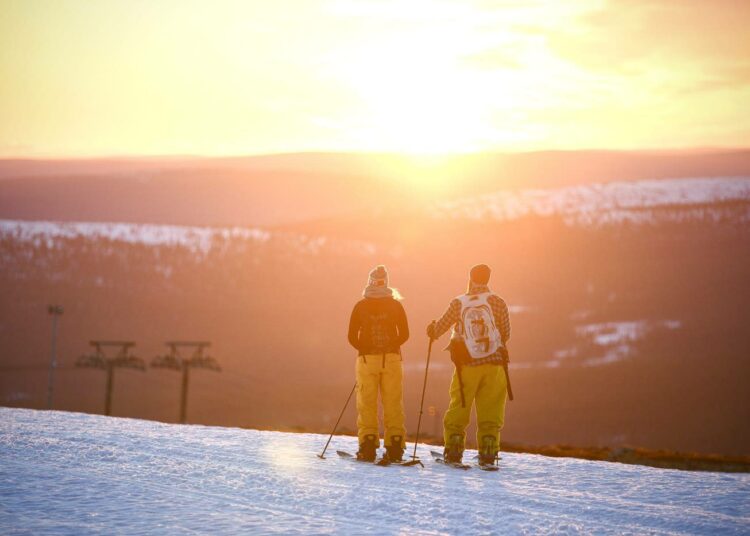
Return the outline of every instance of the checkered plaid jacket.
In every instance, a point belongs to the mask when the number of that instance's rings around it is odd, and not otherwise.
[[[511,336],[511,330],[508,309],[507,305],[504,300],[495,294],[491,294],[488,298],[488,302],[491,307],[496,325],[500,333],[502,343],[504,347]],[[457,324],[460,320],[461,308],[461,302],[458,298],[454,298],[450,303],[447,309],[437,321],[431,333],[432,338],[437,339],[451,327]],[[466,366],[476,366],[491,363],[503,363],[503,358],[502,349],[498,349],[496,352],[489,356],[478,359],[472,359]],[[488,286],[471,284],[468,295],[478,294],[486,292],[490,292]]]

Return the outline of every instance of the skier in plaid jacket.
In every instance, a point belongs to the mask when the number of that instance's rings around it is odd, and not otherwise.
[[[507,392],[507,381],[506,370],[508,355],[506,346],[511,334],[508,308],[504,300],[491,292],[488,286],[491,270],[487,265],[479,264],[470,269],[468,288],[466,294],[453,299],[441,317],[427,326],[427,335],[432,339],[437,339],[453,326],[453,334],[449,347],[455,368],[450,388],[450,403],[444,417],[445,460],[460,463],[464,449],[466,430],[470,421],[472,404],[476,405],[477,421],[477,443],[480,455],[480,463],[494,463],[499,449],[500,431],[503,427]],[[490,306],[495,328],[499,333],[499,344],[496,350],[488,355],[474,357],[468,352],[463,340],[465,328],[462,324],[462,313],[466,299],[482,298]]]

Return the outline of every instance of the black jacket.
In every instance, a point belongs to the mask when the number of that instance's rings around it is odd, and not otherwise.
[[[407,341],[409,336],[409,330],[406,315],[403,307],[400,302],[392,298],[365,298],[356,303],[351,314],[348,333],[348,339],[350,343],[361,355],[366,354],[399,353],[401,345]]]

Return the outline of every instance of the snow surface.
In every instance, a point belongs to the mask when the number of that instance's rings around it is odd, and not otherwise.
[[[640,224],[658,221],[709,220],[718,221],[729,216],[727,212],[718,207],[705,207],[709,204],[750,201],[750,177],[715,177],[648,180],[589,184],[551,189],[523,189],[512,191],[504,191],[437,203],[432,213],[438,217],[478,219],[512,220],[527,216],[562,216],[567,225],[599,225],[629,223]],[[750,222],[750,209],[745,207],[733,216],[743,222]],[[673,210],[656,216],[652,209],[667,208]]]
[[[146,421],[61,412],[0,408],[0,534],[331,534],[747,534],[750,530],[750,475],[675,471],[620,464],[504,453],[501,472],[460,471],[426,460],[425,467],[378,467],[341,459],[333,452],[337,447],[354,451],[356,438],[334,437],[326,460],[317,457],[327,437],[315,434],[294,434],[213,427],[173,425]],[[427,448],[419,449],[421,458],[429,458]]]

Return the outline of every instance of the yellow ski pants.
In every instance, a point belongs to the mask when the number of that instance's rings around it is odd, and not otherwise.
[[[400,435],[404,443],[406,434],[403,404],[403,380],[402,359],[400,355],[395,353],[371,354],[359,356],[356,361],[358,429],[359,442],[363,443],[364,437],[371,434],[379,439],[378,410],[377,404],[379,392],[382,399],[385,434],[384,444],[386,447],[391,445],[391,437]]]
[[[482,439],[486,436],[491,436],[494,440],[494,445],[499,449],[500,441],[500,431],[504,425],[507,385],[504,369],[498,364],[485,364],[476,366],[462,366],[461,371],[465,402],[465,408],[462,404],[458,371],[454,371],[450,387],[450,404],[444,416],[444,435],[445,445],[449,444],[453,435],[459,435],[461,439],[461,448],[465,443],[466,429],[470,421],[472,403],[476,404],[477,424],[477,444],[479,449],[483,444]]]

